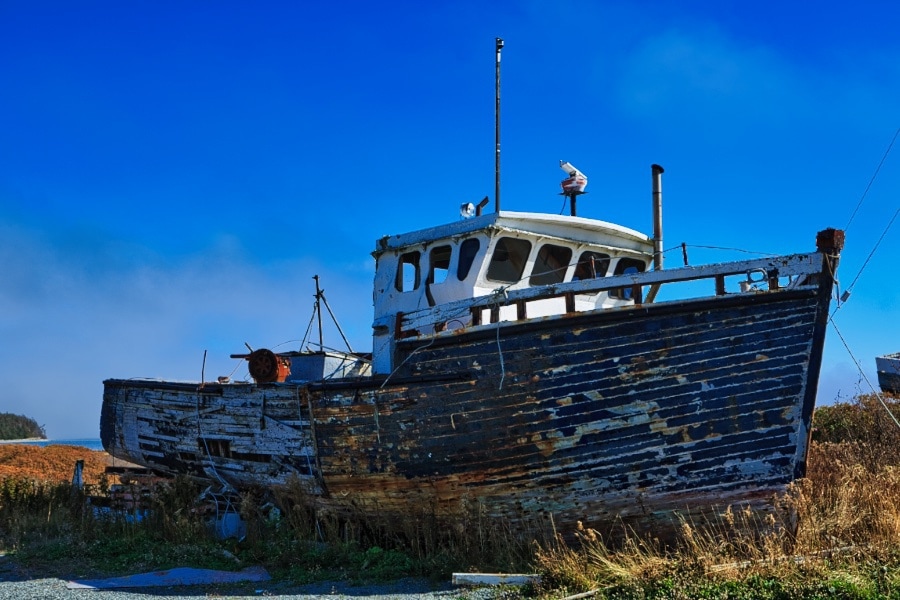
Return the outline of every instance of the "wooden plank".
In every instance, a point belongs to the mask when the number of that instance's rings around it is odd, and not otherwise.
[[[513,574],[491,573],[452,573],[452,584],[456,586],[484,586],[511,585],[520,586],[540,583],[542,577],[538,574]]]

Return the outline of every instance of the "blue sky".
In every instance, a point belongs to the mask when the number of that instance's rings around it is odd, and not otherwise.
[[[692,263],[747,257],[695,246],[716,246],[774,253],[810,251],[818,229],[845,227],[900,124],[900,36],[900,5],[890,2],[380,2],[58,2],[4,0],[0,10],[0,411],[32,415],[52,437],[97,437],[103,379],[117,376],[198,380],[207,350],[206,377],[230,374],[238,364],[227,356],[245,346],[293,349],[312,315],[313,274],[319,274],[327,296],[355,349],[370,350],[372,252],[375,238],[456,220],[460,204],[493,195],[494,37],[503,37],[502,200],[504,210],[560,212],[558,160],[569,160],[590,177],[589,194],[579,201],[580,214],[651,232],[650,163],[664,165],[665,246],[689,243]],[[890,229],[834,321],[874,384],[874,355],[900,351],[900,290],[895,263],[900,246],[900,224]],[[854,280],[900,203],[900,146],[889,155],[849,228],[840,276],[844,288]],[[819,399],[826,403],[868,388],[833,328],[829,331]]]

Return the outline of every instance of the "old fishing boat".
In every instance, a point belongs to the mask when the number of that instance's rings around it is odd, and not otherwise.
[[[553,522],[563,532],[581,522],[604,531],[615,523],[669,538],[680,518],[704,519],[736,503],[764,511],[792,480],[804,474],[830,301],[844,232],[828,228],[817,235],[815,252],[697,266],[663,269],[661,167],[653,165],[653,236],[577,215],[576,202],[588,179],[567,161],[562,189],[571,206],[570,216],[500,211],[499,69],[502,40],[496,39],[497,122],[495,212],[481,215],[486,203],[464,205],[461,221],[377,240],[375,250],[373,345],[371,354],[319,350],[276,353],[264,348],[231,356],[247,361],[252,381],[181,382],[129,379],[105,380],[100,429],[103,445],[110,454],[164,473],[182,473],[230,488],[300,485],[310,506],[345,514],[401,519],[456,520],[470,510],[521,524]]]
[[[498,211],[486,214],[468,205],[461,221],[377,240],[375,251],[373,343],[372,354],[328,351],[276,353],[262,348],[236,357],[247,360],[253,380],[191,383],[133,379],[106,380],[100,427],[103,446],[114,456],[166,473],[182,473],[235,488],[300,483],[311,506],[342,512],[398,518],[454,518],[468,506],[511,522],[552,518],[563,531],[579,521],[602,529],[616,522],[664,536],[672,532],[678,517],[701,519],[734,503],[764,509],[791,481],[804,475],[828,312],[843,233],[832,228],[818,233],[814,252],[697,266],[662,269],[661,168],[653,165],[654,233],[652,237],[614,224],[576,216]],[[562,183],[572,200],[585,187],[579,172]],[[659,290],[686,288],[662,300]]]
[[[876,362],[877,374],[879,385],[882,391],[894,395],[900,395],[900,353],[894,353],[876,357]]]

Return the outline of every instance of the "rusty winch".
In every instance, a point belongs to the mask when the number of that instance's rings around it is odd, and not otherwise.
[[[279,355],[265,348],[253,350],[248,354],[232,354],[230,358],[241,358],[247,360],[250,374],[256,383],[261,383],[284,382],[291,372],[291,358]]]

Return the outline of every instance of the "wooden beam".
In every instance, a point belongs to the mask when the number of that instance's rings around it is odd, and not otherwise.
[[[541,575],[535,574],[471,573],[452,573],[452,580],[453,585],[461,586],[466,585],[478,586],[483,585],[524,585],[532,583],[539,583],[541,579]]]

